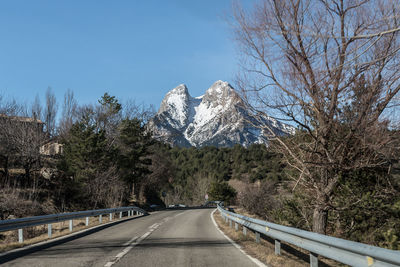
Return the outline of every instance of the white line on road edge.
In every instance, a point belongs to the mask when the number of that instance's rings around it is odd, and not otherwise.
[[[229,241],[233,244],[233,246],[240,250],[241,252],[257,265],[261,267],[269,267],[263,263],[262,262],[246,253],[241,247],[240,245],[239,245],[226,235],[225,234],[219,227],[216,222],[213,216],[217,209],[215,209],[210,215],[211,218],[218,231]]]

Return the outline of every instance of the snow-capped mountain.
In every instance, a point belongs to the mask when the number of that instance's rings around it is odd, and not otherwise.
[[[165,141],[173,145],[184,146],[194,146],[198,147],[210,145],[221,147],[233,146],[235,144],[240,144],[246,147],[253,143],[268,143],[267,135],[260,126],[267,125],[271,127],[275,133],[282,135],[295,133],[293,127],[282,123],[272,118],[264,116],[256,118],[250,114],[245,107],[245,103],[235,90],[226,82],[217,81],[209,88],[203,96],[195,97],[191,97],[186,86],[182,84],[167,93],[162,102],[159,111],[149,123],[149,127],[155,138]]]

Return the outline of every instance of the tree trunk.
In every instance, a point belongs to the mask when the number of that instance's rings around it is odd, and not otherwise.
[[[322,234],[326,234],[327,222],[328,214],[328,210],[324,209],[322,206],[318,205],[314,208],[313,217],[313,232],[319,233]]]
[[[130,200],[130,202],[134,202],[133,203],[137,202],[136,188],[135,183],[136,182],[132,182],[131,185]]]
[[[145,191],[145,187],[142,183],[139,188],[138,197],[139,204],[140,203],[145,203],[146,201]]]
[[[8,156],[4,156],[2,157],[3,159],[3,170],[0,171],[0,173],[3,173],[4,177],[4,181],[3,179],[4,185],[8,184],[9,172],[8,167],[9,163],[9,159]]]
[[[29,164],[25,164],[27,165],[24,165],[25,175],[26,185],[28,185],[29,186],[31,181],[31,177],[30,170],[31,169]]]

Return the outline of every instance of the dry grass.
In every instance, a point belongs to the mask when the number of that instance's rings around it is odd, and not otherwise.
[[[14,249],[56,238],[57,237],[64,236],[85,229],[100,225],[98,216],[94,217],[89,217],[89,224],[87,227],[85,224],[86,220],[85,218],[73,220],[73,230],[71,233],[69,230],[69,221],[65,221],[52,224],[52,238],[48,238],[48,232],[47,225],[43,225],[31,227],[24,228],[24,242],[19,244],[18,239],[18,230],[8,231],[0,233],[1,239],[0,248],[0,252],[5,252]],[[109,218],[108,214],[102,216],[102,224],[109,223]],[[113,221],[119,221],[119,213],[113,215]],[[128,217],[124,217],[121,219],[125,219]]]
[[[16,175],[25,174],[25,170],[20,168],[10,168],[12,169],[8,169],[9,174],[12,175]],[[1,171],[4,171],[4,168],[0,168]]]
[[[243,250],[251,256],[270,266],[279,266],[292,267],[309,266],[309,255],[307,251],[296,248],[287,244],[281,243],[281,255],[275,255],[275,248],[273,243],[262,238],[258,245],[255,241],[255,234],[249,230],[247,230],[247,236],[244,235],[242,231],[242,227],[239,226],[239,231],[235,231],[234,224],[234,221],[231,228],[225,221],[218,212],[214,212],[214,218],[221,230],[234,241],[241,246]],[[319,266],[337,266],[341,264],[328,259],[319,259]]]

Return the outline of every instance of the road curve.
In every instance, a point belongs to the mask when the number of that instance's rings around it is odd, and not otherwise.
[[[103,266],[107,267],[138,266],[257,266],[251,260],[236,248],[217,230],[210,217],[212,209],[194,209],[192,210],[175,210],[155,212],[148,216],[132,219],[106,227],[101,230],[67,239],[54,245],[29,253],[13,259],[4,257],[0,261],[5,266]]]

